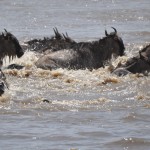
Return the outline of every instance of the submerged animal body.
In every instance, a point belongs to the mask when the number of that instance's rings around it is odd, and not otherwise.
[[[67,35],[61,34],[59,33],[57,29],[54,29],[55,35],[55,36],[50,39],[47,40],[47,42],[46,42],[46,38],[43,40],[33,40],[28,42],[29,46],[34,47],[35,47],[34,51],[44,52],[45,54],[44,56],[40,57],[38,61],[36,62],[36,66],[43,69],[54,69],[58,68],[79,69],[86,69],[84,68],[91,69],[96,69],[104,66],[104,63],[112,58],[112,55],[116,56],[120,56],[124,55],[124,45],[122,39],[117,35],[117,31],[114,27],[114,32],[108,34],[106,30],[105,31],[105,35],[107,36],[97,41],[87,42],[76,42],[69,37],[67,33],[65,34]],[[41,45],[43,45],[41,49],[40,50]],[[44,45],[44,43],[47,43],[47,44]]]
[[[150,44],[148,45],[144,48],[141,50],[140,50],[138,55],[132,58],[128,59],[126,63],[124,64],[117,65],[119,66],[117,67],[116,68],[113,72],[115,74],[119,76],[123,76],[129,73],[133,73],[133,74],[137,73],[141,73],[146,74],[144,73],[150,72]]]

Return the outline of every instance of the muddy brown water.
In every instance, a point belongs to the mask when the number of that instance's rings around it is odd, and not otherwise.
[[[47,71],[35,68],[34,63],[37,59],[36,53],[31,52],[26,52],[24,56],[20,59],[15,59],[13,62],[25,65],[25,68],[21,70],[5,70],[7,80],[9,84],[9,88],[0,100],[0,149],[5,150],[15,149],[16,150],[28,150],[32,149],[39,150],[100,150],[150,150],[150,84],[150,80],[149,76],[135,75],[128,75],[124,77],[120,77],[110,74],[108,66],[93,71],[85,70],[75,70],[59,69],[51,71]],[[17,0],[0,0],[0,28],[2,32],[4,28],[16,35],[21,43],[32,38],[41,38],[53,35],[53,27],[57,27],[59,31],[64,33],[67,31],[72,38],[78,41],[87,41],[96,40],[104,36],[104,30],[112,31],[111,26],[115,27],[118,30],[118,34],[122,37],[126,47],[126,56],[111,61],[115,66],[120,61],[124,61],[135,54],[145,45],[149,43],[150,39],[150,0],[121,1],[117,0],[86,0],[81,1],[77,0],[55,0],[57,1],[47,0],[40,1],[36,0],[29,1]],[[5,66],[10,63],[6,58]],[[43,101],[45,98],[49,103]]]

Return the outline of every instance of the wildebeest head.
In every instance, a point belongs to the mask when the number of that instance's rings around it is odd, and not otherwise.
[[[112,39],[110,44],[112,47],[112,52],[117,55],[122,56],[124,55],[124,51],[125,49],[124,44],[122,38],[117,35],[117,30],[113,27],[112,27],[114,30],[114,32],[111,32],[109,35],[105,29],[105,33],[106,37],[107,37],[111,39]]]
[[[19,43],[19,42],[15,36],[9,32],[6,31],[6,30],[5,28],[5,33],[4,31],[0,36],[0,59],[2,59],[6,56],[9,56],[9,58],[12,58],[16,56],[19,58],[24,54],[24,52],[22,48]]]
[[[150,66],[149,62],[148,62],[142,58],[142,59],[138,56],[128,59],[126,63],[124,64],[118,64],[118,65],[113,71],[113,73],[119,76],[123,76],[129,73],[133,73],[133,74],[137,73],[141,73],[146,74],[144,73],[150,72]]]

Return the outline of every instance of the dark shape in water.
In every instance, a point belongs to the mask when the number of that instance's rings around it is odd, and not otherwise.
[[[5,32],[1,34],[0,35],[0,60],[2,60],[5,56],[9,56],[10,59],[12,59],[17,56],[19,59],[24,53],[24,52],[20,44],[19,43],[19,42],[16,37],[5,29]]]
[[[0,68],[1,68],[3,63],[2,61],[6,55],[7,56],[9,57],[9,61],[10,60],[17,56],[19,59],[24,53],[24,52],[16,37],[5,29],[4,29],[5,31],[0,34]],[[1,69],[0,70],[0,96],[4,93],[5,89],[5,85],[7,87],[6,77],[5,76]]]
[[[112,58],[112,55],[116,56],[120,56],[124,55],[124,45],[122,39],[117,35],[117,31],[116,29],[112,27],[113,28],[115,32],[108,34],[106,30],[105,31],[106,37],[103,38],[96,41],[88,42],[76,42],[69,37],[67,33],[65,35],[58,32],[57,28],[54,28],[54,30],[55,36],[54,36],[50,38],[44,38],[43,40],[39,40],[35,39],[27,42],[28,46],[28,49],[32,49],[39,52],[43,52],[47,53],[36,62],[36,66],[43,69],[54,69],[58,68],[79,69],[96,69],[104,66],[104,63],[108,61]]]
[[[3,95],[5,90],[5,86],[3,82],[0,82],[0,96],[2,96]]]
[[[24,66],[16,64],[12,64],[8,66],[7,65],[6,69],[15,69],[19,70],[24,68]]]
[[[5,90],[5,88],[8,88],[8,83],[7,83],[5,74],[3,73],[1,69],[0,70],[0,96],[2,96],[4,94]]]
[[[50,101],[46,99],[42,100],[43,102],[50,103]]]
[[[114,74],[118,75],[120,74],[125,75],[129,73],[134,73],[132,74],[139,73],[143,73],[145,76],[149,71],[150,73],[150,44],[148,45],[141,50],[140,50],[138,55],[132,58],[128,59],[126,63],[124,64],[120,64],[115,68],[113,72]],[[123,72],[125,73],[120,73]]]

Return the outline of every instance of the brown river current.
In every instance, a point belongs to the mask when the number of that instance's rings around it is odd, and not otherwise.
[[[123,77],[119,77],[111,74],[109,64],[106,67],[91,71],[87,70],[74,70],[60,69],[49,71],[36,68],[34,64],[37,59],[37,54],[28,50],[23,57],[9,62],[6,57],[4,64],[6,66],[11,63],[17,63],[26,66],[21,70],[4,70],[10,87],[0,99],[0,150],[150,150],[150,144],[150,76],[144,76],[141,74],[130,74]],[[66,32],[74,39],[78,41],[88,41],[96,40],[104,36],[104,30],[106,29],[110,32],[112,26],[116,27],[126,46],[126,56],[120,57],[116,59],[112,59],[112,65],[116,66],[120,61],[124,62],[130,57],[134,55],[144,46],[150,42],[150,0],[123,1],[115,0],[86,0],[81,1],[77,0],[55,0],[57,1],[47,0],[40,1],[38,0],[29,1],[17,0],[2,0],[0,3],[0,28],[2,32],[4,28],[13,33],[17,37],[21,43],[32,38],[41,38],[53,35],[53,27],[57,26],[60,32]],[[42,101],[47,99],[49,103]]]

